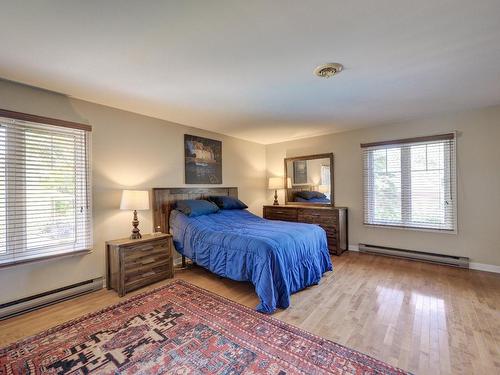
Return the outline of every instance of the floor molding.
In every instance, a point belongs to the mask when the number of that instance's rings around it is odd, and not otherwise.
[[[469,268],[475,270],[490,272],[495,273],[500,273],[500,266],[495,265],[472,262],[470,263],[469,264]]]
[[[349,245],[348,248],[349,251],[359,251],[359,246],[357,245]]]

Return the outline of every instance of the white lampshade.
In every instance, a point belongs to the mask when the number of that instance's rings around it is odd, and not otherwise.
[[[125,210],[149,210],[149,192],[147,191],[127,190],[123,190],[121,200],[120,209]]]
[[[271,189],[282,189],[283,187],[283,178],[281,177],[270,177],[269,179],[268,188]]]
[[[319,185],[318,187],[318,191],[322,193],[326,193],[330,191],[330,186],[328,185]]]

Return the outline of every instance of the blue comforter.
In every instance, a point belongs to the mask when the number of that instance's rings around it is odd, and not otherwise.
[[[303,198],[298,196],[297,195],[294,199],[295,202],[300,202],[319,203],[330,203],[330,200],[327,198],[321,198],[315,197],[308,199]]]
[[[290,295],[308,286],[317,284],[325,272],[333,269],[328,250],[325,231],[317,225],[265,220],[245,210],[222,210],[217,213],[193,217],[189,217],[174,209],[170,217],[170,226],[173,233],[174,244],[178,252],[218,275],[239,281],[252,281],[260,301],[257,310],[262,312],[271,313],[277,308],[287,308],[290,304]]]

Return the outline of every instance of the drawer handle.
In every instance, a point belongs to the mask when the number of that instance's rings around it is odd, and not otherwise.
[[[155,261],[155,259],[151,259],[149,260],[144,260],[140,263],[143,265],[146,265],[152,263],[156,262]]]

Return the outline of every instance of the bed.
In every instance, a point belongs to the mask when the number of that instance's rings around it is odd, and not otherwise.
[[[197,199],[222,193],[237,196],[237,188],[188,189],[191,193],[181,195],[183,188],[176,189],[171,189],[167,192],[154,189],[153,194],[154,198],[155,224],[169,228],[173,235],[176,250],[197,264],[220,276],[239,281],[248,281],[253,284],[260,301],[257,310],[268,314],[279,308],[287,308],[290,304],[290,295],[309,286],[317,284],[325,272],[333,270],[328,250],[325,231],[317,225],[265,220],[245,210],[222,210],[216,213],[194,217],[189,217],[174,209],[176,200],[174,196],[180,196],[184,199]]]

